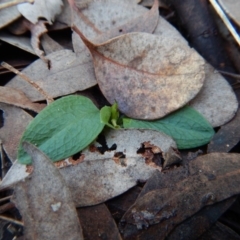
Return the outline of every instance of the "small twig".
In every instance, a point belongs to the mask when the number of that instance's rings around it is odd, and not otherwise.
[[[14,0],[4,3],[0,4],[0,10],[6,8],[16,5],[22,3],[34,3],[34,0]]]
[[[48,105],[49,104],[55,100],[50,96],[40,87],[27,76],[21,72],[19,71],[15,68],[5,62],[2,62],[1,65],[2,66],[12,72],[18,75],[24,80],[30,84],[35,88],[37,89],[37,91],[43,95],[47,101]]]
[[[2,141],[0,138],[0,152],[1,166],[1,177],[3,178],[5,175],[5,170],[4,172],[5,168],[5,158],[3,150]]]
[[[10,200],[12,197],[12,195],[5,197],[0,199],[0,202],[7,201],[5,200]]]
[[[13,223],[21,226],[24,226],[24,223],[21,221],[13,219],[12,218],[1,215],[0,214],[0,219]]]
[[[234,78],[240,79],[240,74],[237,74],[224,71],[220,70],[216,70],[216,71],[225,75],[230,76]]]
[[[0,206],[0,214],[1,214],[11,209],[15,208],[15,204],[11,202],[7,202],[9,203],[6,203]]]
[[[240,44],[240,38],[234,27],[233,27],[231,23],[224,12],[220,6],[217,2],[216,0],[209,0],[215,10],[221,18],[227,27],[228,29],[231,33],[238,44],[239,46]]]

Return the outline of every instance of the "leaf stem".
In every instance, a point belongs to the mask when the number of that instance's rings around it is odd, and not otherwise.
[[[0,4],[0,10],[6,8],[17,5],[17,4],[24,3],[34,3],[34,0],[14,0],[4,3]]]

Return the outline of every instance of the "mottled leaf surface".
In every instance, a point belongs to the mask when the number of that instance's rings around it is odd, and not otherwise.
[[[34,239],[39,240],[46,239],[68,239],[79,240],[83,239],[81,226],[80,225],[75,207],[73,201],[72,196],[64,180],[59,171],[45,155],[33,145],[28,143],[24,143],[25,150],[31,155],[33,162],[33,171],[30,177],[26,179],[15,187],[14,196],[14,201],[22,215],[25,227],[24,230],[25,239]]]
[[[167,39],[147,33],[129,33],[113,39],[102,45],[94,47],[90,42],[83,38],[92,53],[96,76],[100,89],[109,102],[112,104],[116,101],[118,104],[119,110],[128,116],[133,118],[144,119],[155,119],[160,118],[178,109],[194,98],[203,86],[205,75],[203,66],[204,62],[202,58],[192,49],[186,46],[179,46],[177,42],[173,45],[169,46]]]

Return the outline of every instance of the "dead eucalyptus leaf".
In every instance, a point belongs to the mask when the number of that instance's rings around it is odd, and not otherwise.
[[[49,70],[46,65],[41,59],[37,60],[30,65],[22,71],[25,74],[33,81],[37,83],[43,90],[53,97],[57,97],[69,94],[74,92],[79,91],[86,89],[95,85],[96,83],[94,72],[92,65],[86,64],[84,57],[77,57],[75,53],[70,50],[61,50],[48,55],[47,54],[47,58],[51,61],[51,69]],[[11,81],[6,84],[6,86],[15,88],[22,91],[31,101],[35,101],[44,100],[44,97],[38,92],[30,85],[23,80],[19,76],[15,76]]]
[[[229,152],[233,147],[237,145],[240,139],[240,124],[239,126],[240,118],[240,110],[238,110],[236,116],[230,122],[223,126],[221,128],[213,137],[211,141],[208,146],[208,152]]]
[[[59,171],[45,155],[33,145],[25,142],[23,145],[25,150],[31,155],[33,162],[33,167],[34,169],[30,177],[16,186],[14,190],[14,202],[23,217],[25,230],[24,231],[25,239],[67,239],[83,239],[81,228],[71,194],[64,180]]]
[[[13,6],[11,7],[5,8],[0,10],[0,29],[6,26],[14,21],[20,17],[21,17],[21,13],[18,11],[17,6]],[[0,3],[4,3],[9,2],[9,0],[1,0]]]
[[[214,128],[220,126],[224,124],[233,118],[238,108],[238,102],[234,92],[232,88],[227,81],[208,64],[206,64],[205,71],[206,75],[206,79],[203,87],[199,94],[190,102],[190,105],[203,115],[211,124]]]
[[[122,239],[119,232],[115,222],[111,214],[105,204],[101,204],[93,206],[82,208],[78,208],[77,211],[78,212],[80,221],[83,231],[84,240],[93,240],[107,239],[120,240]]]
[[[187,46],[180,45],[176,42],[170,45],[166,39],[146,33],[129,33],[113,39],[99,46],[93,46],[87,39],[83,39],[92,53],[96,76],[100,89],[109,102],[112,104],[116,101],[120,111],[130,117],[140,119],[158,119],[174,111],[183,106],[196,96],[203,85],[205,76],[204,69],[204,61],[201,56]]]
[[[41,39],[41,44],[43,48],[46,55],[50,54],[57,51],[64,50],[64,49],[61,45],[51,38],[48,34],[44,34]]]
[[[139,17],[148,12],[146,8],[138,5],[132,1],[126,0],[120,0],[122,1],[114,0],[100,0],[96,1],[91,1],[87,5],[87,7],[83,7],[79,6],[80,10],[77,17],[75,15],[72,23],[78,27],[86,38],[94,42],[94,40],[99,34],[110,31],[112,29],[116,29],[121,26],[128,23],[135,18]]]
[[[28,3],[24,3],[20,4],[17,6],[20,13],[27,19],[34,24],[36,24],[38,22],[39,18],[44,18],[49,22],[47,23],[52,24],[52,21],[55,19],[56,15],[57,15],[61,13],[62,4],[63,6],[62,0],[53,0],[49,1],[43,0],[35,0],[33,4]]]
[[[0,85],[0,102],[10,104],[19,107],[37,112],[37,113],[41,111],[45,106],[44,104],[33,103],[28,99],[24,93],[20,91],[13,88],[7,87],[1,87]]]
[[[32,54],[36,55],[36,54],[30,42],[30,38],[29,38],[25,36],[15,36],[6,32],[2,31],[0,33],[0,38],[1,40],[19,48]]]
[[[89,206],[103,202],[120,194],[126,191],[130,188],[136,185],[138,181],[146,181],[156,169],[159,169],[159,166],[153,163],[147,163],[140,153],[139,155],[137,152],[143,142],[148,141],[152,144],[159,147],[163,152],[167,152],[170,147],[176,146],[174,141],[169,137],[157,131],[145,130],[141,131],[137,130],[109,130],[104,133],[108,147],[111,148],[115,143],[117,148],[113,151],[107,151],[102,154],[98,151],[96,143],[89,150],[87,149],[83,151],[84,161],[74,166],[71,166],[60,169],[60,171],[65,179],[73,196],[74,201],[76,206]],[[96,152],[92,150],[96,148]]]
[[[3,147],[9,158],[13,163],[16,160],[17,156],[17,149],[22,135],[26,127],[32,119],[32,117],[27,113],[21,109],[4,103],[0,103],[0,109],[5,113],[3,114],[4,120],[4,125],[0,130],[0,139],[2,140],[3,146]]]
[[[158,235],[158,239],[164,239],[175,226],[195,213],[205,206],[224,200],[235,195],[239,194],[240,190],[239,186],[240,180],[239,174],[240,164],[240,154],[212,153],[197,158],[189,164],[189,177],[177,183],[170,188],[166,188],[159,190],[154,190],[149,192],[137,200],[135,204],[128,210],[122,220],[123,222],[127,223],[126,228],[130,224],[134,224],[139,230],[144,226],[148,228],[151,224],[152,225],[149,229],[142,232],[138,239],[145,239],[154,230]],[[124,226],[122,230],[124,232]]]
[[[157,165],[154,161],[149,162],[143,157],[141,153],[137,153],[138,149],[141,148],[143,142],[147,142],[160,148],[163,153],[168,151],[172,147],[176,148],[176,143],[168,136],[159,132],[150,130],[109,130],[109,129],[103,132],[106,139],[106,144],[111,150],[111,147],[116,150],[108,151],[101,153],[99,149],[103,146],[96,142],[87,149],[82,152],[80,159],[76,161],[69,159],[63,162],[56,163],[56,167],[61,167],[60,172],[65,180],[67,185],[70,190],[74,200],[75,206],[91,206],[102,202],[121,194],[137,184],[138,181],[145,181],[151,176],[154,171],[161,169],[161,166]],[[15,179],[4,179],[0,187],[1,189],[7,186],[9,187],[11,183],[16,183]],[[23,171],[21,175],[25,176],[24,169],[16,167],[16,171]]]
[[[190,103],[195,109],[205,116],[210,123],[215,127],[224,124],[230,120],[234,115],[237,110],[237,106],[238,106],[235,95],[228,83],[219,73],[214,72],[214,70],[209,64],[205,63],[205,82],[203,87],[196,97]],[[155,35],[159,36],[169,42],[170,46],[173,43],[177,43],[181,46],[188,46],[187,42],[178,31],[163,18],[160,16],[160,20],[154,32]]]
[[[240,8],[240,3],[239,1],[229,0],[219,0],[219,2],[226,12],[238,25],[239,27],[240,25],[240,18],[239,14]]]
[[[158,0],[154,0],[154,3],[151,9],[145,13],[135,18],[133,18],[127,22],[122,25],[112,27],[111,29],[98,34],[92,41],[95,44],[100,44],[105,42],[113,38],[127,33],[134,32],[145,32],[152,33],[156,27],[159,19]],[[84,20],[83,15],[79,14],[80,17],[80,22],[84,22],[82,20]],[[115,22],[114,24],[115,25],[119,25]],[[116,21],[117,20],[112,20],[112,21]],[[120,13],[120,15],[122,14],[124,13]]]

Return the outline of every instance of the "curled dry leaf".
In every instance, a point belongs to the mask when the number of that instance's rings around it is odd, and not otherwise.
[[[36,24],[38,22],[39,18],[44,18],[49,22],[47,23],[52,24],[52,21],[55,19],[56,15],[60,14],[62,9],[62,4],[63,6],[62,0],[51,0],[50,2],[46,0],[35,0],[33,4],[27,3],[20,4],[17,6],[20,13],[27,19],[34,24]]]
[[[10,104],[19,107],[37,112],[37,113],[41,111],[45,106],[45,104],[33,103],[28,99],[24,93],[19,90],[13,88],[7,87],[1,87],[0,85],[0,102]]]
[[[44,34],[41,39],[42,40],[41,43],[42,46],[46,55],[50,54],[57,51],[64,50],[64,49],[61,45],[51,38],[48,34]]]
[[[16,19],[21,17],[21,15],[17,8],[17,6],[13,6],[11,7],[5,8],[0,10],[0,29],[6,26],[16,20]],[[5,3],[10,1],[9,0],[1,0],[1,3]]]
[[[3,146],[4,149],[11,161],[13,162],[16,160],[17,156],[17,149],[22,135],[25,129],[29,123],[32,119],[32,117],[27,113],[21,109],[13,106],[7,105],[9,104],[0,103],[0,108],[3,112],[4,122],[4,124],[2,128],[0,128],[0,139],[2,140]]]
[[[189,177],[177,183],[172,187],[159,190],[154,190],[149,192],[142,197],[138,199],[136,203],[129,209],[123,218],[122,221],[126,223],[122,230],[127,229],[129,224],[133,224],[140,229],[144,226],[148,228],[151,224],[153,226],[142,233],[140,239],[144,239],[149,234],[148,230],[158,232],[158,239],[164,239],[175,226],[204,207],[223,200],[240,193],[239,185],[240,181],[239,173],[240,165],[240,154],[212,153],[197,158],[197,159],[189,163]]]
[[[93,67],[86,62],[84,57],[78,57],[70,50],[63,50],[52,53],[46,57],[51,61],[51,69],[49,70],[46,65],[42,60],[37,60],[30,65],[22,71],[26,75],[52,97],[57,97],[69,94],[74,92],[79,91],[86,89],[95,85],[96,83]],[[11,81],[6,84],[6,86],[15,88],[21,90],[31,101],[35,101],[44,100],[44,97],[38,92],[30,85],[23,80],[19,76],[15,76]]]
[[[95,47],[82,36],[92,54],[98,83],[102,92],[109,102],[113,104],[116,100],[120,111],[130,117],[140,119],[158,119],[174,111],[183,106],[196,96],[202,87],[205,79],[204,66],[204,60],[195,51],[187,46],[180,45],[176,42],[170,45],[166,39],[146,33],[129,33],[113,39],[104,44]]]
[[[81,226],[80,225],[77,214],[72,198],[71,194],[64,180],[59,171],[44,154],[33,145],[26,143],[24,145],[25,150],[31,155],[33,162],[33,170],[31,177],[20,183],[15,187],[14,196],[14,201],[22,216],[24,221],[24,234],[26,239],[35,239],[39,240],[46,239],[83,239]]]
[[[196,99],[193,99],[190,104],[206,118],[214,127],[219,126],[228,122],[234,115],[237,110],[238,106],[235,95],[228,83],[220,74],[215,72],[209,64],[205,63],[205,82],[203,87],[196,97]],[[160,16],[160,20],[154,32],[154,34],[159,36],[164,39],[167,39],[170,45],[177,42],[181,46],[188,46],[187,42],[174,27],[169,24],[165,19]]]

